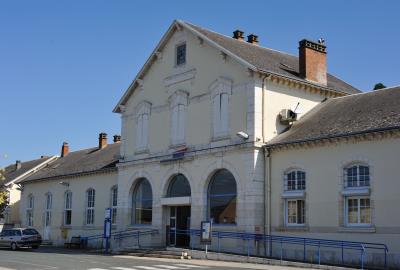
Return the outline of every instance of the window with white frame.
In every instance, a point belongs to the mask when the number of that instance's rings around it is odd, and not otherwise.
[[[118,197],[118,188],[119,187],[115,186],[111,189],[111,204],[112,214],[111,218],[112,224],[116,224],[117,219],[117,215]]]
[[[64,197],[64,216],[63,221],[64,219],[64,225],[68,226],[71,225],[72,219],[72,192],[70,191],[66,191]]]
[[[94,224],[95,210],[95,190],[91,188],[92,189],[88,189],[86,193],[86,203],[87,201],[86,208],[86,216],[85,221],[86,219],[86,225],[92,225]]]
[[[171,120],[171,126],[170,124],[171,132],[171,145],[185,145],[185,139],[186,117],[186,113],[188,102],[188,93],[181,90],[177,90],[170,98]]]
[[[286,191],[301,190],[305,190],[306,184],[306,175],[304,171],[298,170],[293,170],[285,174],[285,183],[284,190]]]
[[[186,62],[186,43],[184,43],[177,46],[176,47],[176,66],[180,66],[185,64]]]
[[[51,225],[51,220],[52,202],[52,195],[51,193],[47,193],[46,195],[45,206],[45,212],[44,223],[45,227],[47,227]]]
[[[288,226],[293,225],[304,225],[305,223],[305,200],[301,199],[288,199],[286,202],[286,222]]]
[[[370,198],[368,197],[346,197],[345,200],[345,208],[346,224],[349,226],[370,226],[371,224],[371,211]]]
[[[136,112],[136,150],[139,151],[143,151],[147,149],[148,148],[149,126],[149,121],[151,108],[151,104],[148,102],[144,101],[138,105]]]
[[[210,88],[212,100],[212,107],[213,111],[212,113],[213,117],[212,121],[213,121],[212,129],[213,129],[213,139],[229,136],[229,100],[231,93],[232,83],[230,80],[223,78],[219,78],[211,84],[209,88]]]
[[[370,170],[368,165],[356,164],[357,165],[352,165],[344,169],[344,174],[345,186],[346,188],[359,187],[366,187],[370,186]]]
[[[27,199],[27,208],[26,210],[27,226],[33,226],[33,218],[34,200],[34,196],[31,194],[30,194]]]

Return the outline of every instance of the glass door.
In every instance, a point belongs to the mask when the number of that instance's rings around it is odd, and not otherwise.
[[[176,231],[177,227],[176,218],[177,207],[172,206],[171,208],[170,206],[170,219],[169,236],[169,242],[170,246],[175,246],[176,244]]]

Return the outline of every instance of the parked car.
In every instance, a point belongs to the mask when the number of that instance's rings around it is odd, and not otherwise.
[[[34,249],[38,248],[42,242],[42,238],[40,234],[36,230],[32,228],[14,228],[10,229],[6,229],[0,233],[0,246],[5,247],[9,247],[13,250],[16,250],[21,247],[30,247]]]

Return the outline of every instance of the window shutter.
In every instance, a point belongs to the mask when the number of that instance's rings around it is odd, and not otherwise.
[[[229,117],[228,108],[228,95],[225,93],[224,93],[220,95],[221,100],[220,103],[220,118],[221,124],[220,122],[221,130],[221,131],[224,135],[228,133],[228,128],[229,120],[228,115]]]
[[[147,148],[148,144],[148,140],[149,132],[148,134],[149,126],[149,116],[148,114],[144,114],[143,116],[142,129],[142,141],[141,148]]]
[[[220,95],[215,95],[215,96],[213,99],[213,134],[215,137],[219,135],[220,131]]]

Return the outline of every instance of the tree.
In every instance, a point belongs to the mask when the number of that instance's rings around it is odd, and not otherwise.
[[[375,85],[373,89],[374,90],[376,90],[386,88],[386,86],[382,83],[379,83],[375,84]]]
[[[5,188],[4,183],[5,178],[4,175],[5,172],[3,168],[0,168],[0,217],[2,217],[2,213],[7,206],[8,204],[8,192]]]

